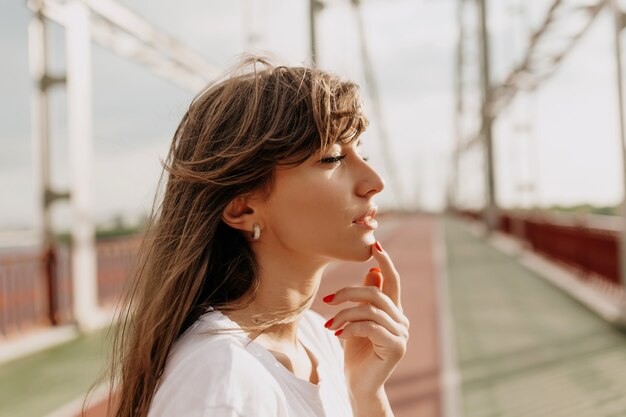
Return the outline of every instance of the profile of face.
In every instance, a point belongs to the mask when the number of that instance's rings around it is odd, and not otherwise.
[[[371,258],[370,247],[375,241],[374,231],[364,225],[353,222],[373,207],[377,207],[373,197],[384,189],[384,180],[363,158],[360,153],[358,140],[349,144],[334,144],[321,159],[318,151],[302,164],[295,167],[277,167],[275,183],[271,193],[264,202],[250,203],[262,228],[261,239],[252,246],[260,244],[285,254],[307,259],[316,258],[326,263],[335,260],[364,262]],[[252,230],[252,221],[247,229]]]

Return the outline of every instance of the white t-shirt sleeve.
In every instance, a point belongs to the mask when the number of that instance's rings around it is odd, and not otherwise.
[[[161,383],[152,401],[148,417],[273,417],[284,415],[279,405],[282,392],[272,379],[267,377],[267,370],[245,351],[231,344],[218,342],[220,346],[213,346],[210,350],[210,355],[206,354],[206,346],[197,348],[192,351],[186,349],[168,360],[168,367],[161,379]]]

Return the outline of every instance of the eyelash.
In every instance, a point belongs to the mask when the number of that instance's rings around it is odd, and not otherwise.
[[[346,157],[345,153],[344,155],[341,155],[333,157],[325,158],[320,161],[323,163],[335,163],[339,162]],[[363,160],[367,162],[369,159],[369,157],[362,157]]]

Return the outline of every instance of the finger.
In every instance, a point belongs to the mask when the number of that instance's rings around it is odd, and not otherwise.
[[[373,245],[371,247],[371,252],[373,256],[379,264],[382,274],[384,278],[382,292],[388,295],[390,298],[399,308],[402,312],[401,301],[401,291],[400,276],[387,252],[381,247],[380,251],[376,244],[381,245],[378,241]]]
[[[332,318],[326,322],[326,327],[330,330],[338,329],[348,322],[367,321],[372,321],[384,327],[391,333],[397,336],[401,336],[405,334],[406,330],[391,318],[387,313],[371,304],[366,304],[353,307],[342,310]]]
[[[384,348],[387,351],[397,357],[402,357],[406,351],[406,343],[403,338],[393,335],[383,327],[376,323],[371,321],[360,321],[350,323],[343,328],[335,333],[339,338],[362,337],[367,338],[371,341],[373,345]]]
[[[382,274],[379,267],[374,267],[369,270],[364,279],[364,286],[371,286],[375,287],[380,291],[382,291],[383,279]],[[367,304],[367,302],[362,302],[359,304]]]
[[[364,302],[372,304],[385,312],[397,322],[404,324],[407,319],[400,310],[387,295],[374,286],[356,286],[354,287],[345,287],[339,290],[335,293],[324,298],[324,302],[331,305],[336,305],[346,301],[357,302]]]
[[[364,280],[364,286],[374,286],[382,290],[383,282],[383,277],[380,268],[372,267],[368,272]]]

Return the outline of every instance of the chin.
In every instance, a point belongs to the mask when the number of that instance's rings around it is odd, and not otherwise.
[[[346,246],[347,250],[341,251],[343,252],[337,254],[336,258],[341,261],[356,262],[361,262],[361,263],[369,261],[373,257],[371,253],[371,245],[375,243],[375,237],[370,233],[371,237],[365,238],[354,245]]]
[[[362,256],[359,258],[354,260],[355,262],[359,262],[363,263],[368,261],[373,258],[373,257],[369,248],[368,246],[366,252],[364,252],[363,256]]]

